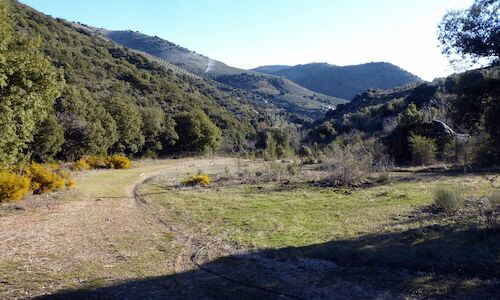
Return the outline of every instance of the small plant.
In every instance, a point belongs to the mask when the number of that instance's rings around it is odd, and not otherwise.
[[[4,171],[0,171],[0,203],[7,202],[13,202],[21,200],[26,195],[29,190],[30,186],[30,182],[28,178],[24,176],[11,172],[3,170]]]
[[[193,175],[186,178],[181,181],[181,184],[185,186],[208,186],[211,182],[211,180],[208,175]]]
[[[131,163],[130,159],[125,156],[121,155],[114,155],[106,157],[106,164],[108,168],[119,169],[127,169],[131,167]]]
[[[447,215],[452,215],[458,212],[462,207],[464,203],[465,199],[461,192],[451,188],[445,187],[438,187],[434,192],[434,204],[439,208],[443,210]]]
[[[412,155],[413,163],[416,165],[427,165],[432,163],[435,161],[437,150],[436,144],[433,139],[418,135],[413,135],[409,137],[409,142]]]
[[[91,166],[90,165],[85,159],[82,158],[76,161],[75,161],[72,167],[73,170],[77,171],[81,171],[90,170]]]
[[[256,177],[259,177],[263,175],[263,172],[261,171],[256,171],[255,174]]]
[[[297,174],[297,168],[298,170],[297,163],[295,161],[293,162],[288,164],[287,166],[287,170],[289,175],[293,176]]]

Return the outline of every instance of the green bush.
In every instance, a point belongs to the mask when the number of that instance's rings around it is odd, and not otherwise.
[[[194,175],[186,178],[181,181],[181,184],[185,186],[197,186],[195,185],[204,186],[208,186],[211,182],[211,180],[208,175]]]
[[[312,151],[309,146],[302,145],[299,150],[299,155],[304,158],[308,158],[312,156],[313,155]]]
[[[0,173],[0,203],[7,202],[12,202],[21,200],[26,194],[29,190],[30,186],[30,182],[28,178],[24,176],[8,171],[2,170]]]
[[[447,187],[438,187],[434,192],[434,203],[438,208],[442,209],[445,213],[450,215],[454,214],[460,210],[463,205],[465,200],[464,196],[461,192],[451,188]]]
[[[424,165],[433,163],[435,160],[437,149],[436,145],[433,139],[418,135],[411,135],[409,139],[410,148],[411,150],[413,163],[417,165]]]

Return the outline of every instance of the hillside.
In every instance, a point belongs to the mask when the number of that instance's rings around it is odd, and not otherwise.
[[[316,92],[344,99],[351,99],[358,94],[369,89],[388,89],[403,86],[407,84],[422,81],[418,77],[392,64],[383,62],[375,62],[366,64],[347,66],[339,66],[322,63],[314,63],[284,68],[266,67],[266,66],[253,69],[257,71],[285,77],[298,84]]]
[[[74,159],[82,155],[119,151],[126,154],[135,155],[166,154],[179,150],[174,146],[179,137],[174,119],[181,112],[194,112],[201,109],[222,132],[222,149],[240,149],[246,140],[255,135],[255,129],[260,123],[265,124],[269,121],[268,117],[277,113],[276,107],[259,100],[231,90],[224,91],[212,82],[170,70],[155,62],[80,28],[75,28],[72,24],[61,19],[54,19],[20,3],[12,1],[8,4],[15,33],[29,38],[40,37],[39,47],[50,63],[62,73],[64,81],[60,98],[56,100],[49,115],[54,128],[48,129],[49,137],[62,130],[64,134],[62,145],[56,145],[52,154],[61,159]],[[35,144],[26,151],[36,151],[37,144],[35,139]],[[44,123],[36,125],[41,131]]]
[[[287,112],[314,119],[322,116],[325,111],[337,104],[347,102],[343,99],[325,95],[300,87],[286,79],[271,75],[235,68],[218,61],[192,51],[158,37],[151,37],[138,32],[130,31],[114,31],[86,26],[86,28],[128,48],[144,52],[197,75],[212,79],[222,84],[226,85],[252,93],[261,97],[264,101],[272,103]]]

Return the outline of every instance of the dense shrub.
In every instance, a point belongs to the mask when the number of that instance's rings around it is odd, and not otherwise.
[[[434,196],[433,200],[435,205],[439,208],[443,210],[447,214],[452,215],[459,211],[462,207],[464,203],[465,199],[461,192],[451,188],[447,187],[438,187],[434,192]]]
[[[118,155],[111,155],[113,156],[108,156],[106,160],[109,167],[115,169],[127,169],[131,167],[131,161],[126,156]]]
[[[185,186],[197,186],[195,185],[204,186],[208,186],[211,182],[211,180],[208,175],[193,175],[186,178],[181,181],[181,184]]]
[[[56,190],[60,189],[66,185],[66,179],[57,172],[47,167],[45,167],[37,163],[31,163],[24,171],[26,175],[31,181],[31,188],[34,194],[44,194]]]
[[[82,158],[76,161],[75,161],[72,167],[73,170],[78,171],[90,170],[91,168],[90,164],[84,159]]]
[[[25,196],[28,191],[30,186],[30,182],[28,178],[24,176],[8,171],[2,170],[0,173],[0,203],[14,201],[19,201]]]
[[[304,158],[311,157],[313,155],[312,151],[309,146],[302,145],[299,150],[299,155]]]
[[[332,157],[327,163],[327,167],[329,172],[329,180],[331,184],[338,185],[347,185],[356,184],[366,177],[367,173],[368,173],[373,162],[373,156],[359,143],[357,144],[349,144],[345,145],[335,144],[331,145]]]
[[[120,155],[113,155],[109,156],[87,156],[75,162],[74,169],[83,168],[80,170],[91,169],[128,169],[131,165],[131,161],[126,156]]]
[[[87,162],[91,169],[97,169],[108,168],[108,167],[105,156],[87,156],[83,158],[86,162]]]
[[[417,165],[424,165],[433,163],[435,160],[437,149],[436,145],[433,139],[422,136],[416,135],[410,135],[409,141],[412,157],[413,163]]]

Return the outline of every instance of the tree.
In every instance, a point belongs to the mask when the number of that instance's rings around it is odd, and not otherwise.
[[[30,144],[29,149],[33,159],[40,162],[45,162],[54,159],[57,154],[61,151],[61,147],[64,142],[64,129],[57,121],[54,114],[52,113],[42,122],[38,124],[36,133],[34,134],[34,138],[32,143]]]
[[[451,63],[457,68],[464,67],[469,67],[477,64],[483,62],[490,64],[498,63],[500,56],[500,2],[496,0],[475,0],[472,6],[465,10],[454,10],[447,13],[442,20],[439,26],[439,40],[442,45],[442,52],[449,58]]]
[[[179,137],[179,139],[176,145],[176,149],[183,151],[188,151],[204,153],[210,150],[215,151],[219,148],[221,141],[221,131],[202,110],[196,109],[190,112],[186,112],[176,115],[174,119],[176,123],[175,129]]]
[[[52,66],[39,48],[40,41],[36,39],[27,39],[13,32],[12,25],[8,15],[7,5],[4,1],[0,0],[0,163],[13,163],[22,158],[28,145],[33,139],[36,124],[44,120],[48,115],[55,100],[60,94],[63,84],[62,73]]]
[[[117,126],[118,139],[111,149],[114,152],[129,154],[134,154],[138,152],[145,143],[145,139],[142,133],[142,128],[143,124],[140,112],[138,107],[131,98],[114,96],[108,99],[105,104],[106,105],[106,109],[115,121]]]
[[[63,92],[61,97],[57,99],[55,107],[58,121],[64,127],[64,136],[65,140],[62,146],[62,150],[58,156],[63,159],[72,160],[77,159],[84,155],[95,154],[106,154],[110,148],[118,139],[116,122],[105,109],[102,104],[94,99],[89,91],[83,88],[79,88],[72,86],[68,86]]]
[[[168,151],[168,148],[174,145],[179,138],[175,130],[175,121],[169,116],[158,106],[149,106],[141,108],[141,114],[143,122],[143,134],[145,138],[145,143],[142,152],[146,154],[150,154]]]

